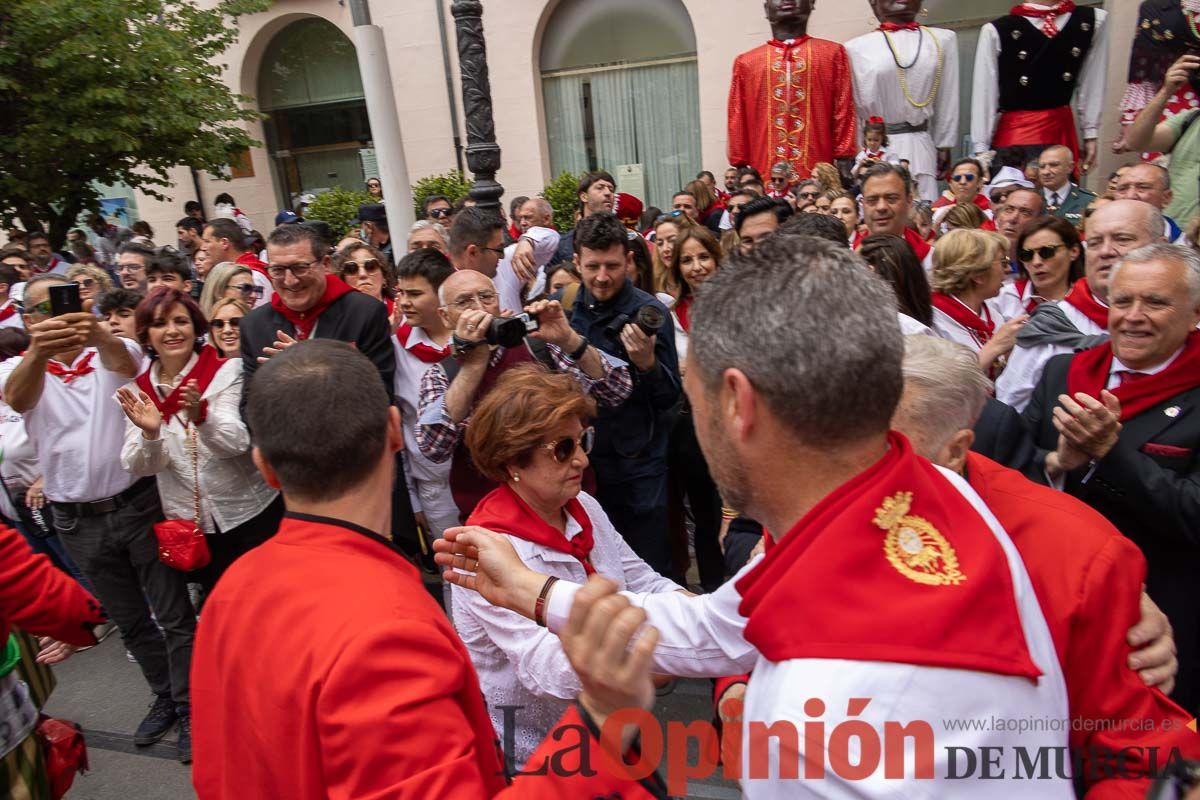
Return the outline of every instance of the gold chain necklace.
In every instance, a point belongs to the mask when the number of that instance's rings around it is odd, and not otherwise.
[[[943,52],[938,38],[922,25],[920,31],[929,33],[935,48],[937,63],[934,79],[928,96],[924,102],[918,102],[911,97],[908,86],[907,77],[907,69],[901,66],[898,55],[893,42],[887,31],[880,30],[884,36],[893,57],[903,95],[909,104],[917,108],[924,108],[933,103],[937,95],[942,78],[944,65]]]

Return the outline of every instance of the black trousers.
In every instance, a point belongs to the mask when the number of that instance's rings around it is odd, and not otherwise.
[[[170,696],[178,705],[189,703],[189,674],[196,620],[186,587],[186,574],[160,562],[152,525],[164,518],[155,482],[147,481],[142,489],[121,502],[113,512],[92,516],[75,516],[56,503],[53,507],[53,524],[65,549],[90,581],[111,620],[117,624],[126,648],[134,655],[150,688],[160,696]],[[163,632],[150,616],[152,610]]]
[[[719,536],[722,517],[722,502],[695,434],[693,418],[689,408],[684,408],[677,418],[671,434],[669,454],[669,489],[670,517],[673,539],[683,541],[686,549],[686,525],[684,507],[685,497],[694,525],[694,546],[701,585],[705,591],[713,591],[723,583],[725,576],[724,561],[719,542]]]
[[[684,576],[677,574],[672,562],[667,507],[667,464],[665,459],[637,460],[615,458],[592,458],[597,482],[597,498],[613,525],[639,557],[661,575],[683,584]]]
[[[285,510],[282,495],[278,495],[270,504],[255,516],[243,523],[223,532],[218,529],[216,533],[205,536],[211,556],[210,564],[191,573],[191,578],[202,586],[206,594],[210,593],[221,576],[238,558],[271,538],[277,532]]]

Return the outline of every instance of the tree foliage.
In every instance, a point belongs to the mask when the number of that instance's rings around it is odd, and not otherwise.
[[[245,122],[259,118],[246,97],[235,94],[222,82],[221,54],[237,39],[236,17],[270,8],[270,0],[222,0],[209,10],[190,0],[5,0],[0,6],[0,222],[47,229],[55,246],[61,244],[67,230],[81,212],[98,207],[97,183],[126,185],[158,198],[169,184],[166,171],[181,165],[216,173],[239,151],[256,144],[245,131]]]
[[[441,195],[447,197],[452,204],[466,196],[470,189],[472,184],[459,170],[452,170],[446,173],[427,176],[417,181],[412,187],[414,207],[416,218],[421,219],[425,198],[435,195]]]
[[[543,188],[542,195],[550,204],[553,209],[553,221],[556,228],[563,233],[574,228],[576,222],[575,213],[579,207],[579,200],[578,187],[581,177],[564,171]]]
[[[318,220],[328,223],[334,234],[334,243],[352,233],[352,221],[356,219],[360,206],[377,202],[374,198],[365,191],[354,191],[339,187],[334,187],[317,195],[312,202],[308,204],[305,213],[305,219]]]

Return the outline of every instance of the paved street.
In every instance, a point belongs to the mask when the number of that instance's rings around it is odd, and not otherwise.
[[[56,669],[59,683],[46,709],[50,715],[78,722],[86,731],[91,772],[77,778],[67,800],[184,800],[195,796],[190,784],[190,769],[175,761],[175,734],[171,732],[163,742],[145,749],[133,746],[131,734],[146,711],[151,697],[136,665],[128,661],[119,636],[115,634],[93,650],[78,654]],[[660,699],[655,710],[659,720],[671,719],[687,722],[711,717],[710,686],[709,681],[681,681],[672,694]],[[717,800],[731,800],[741,795],[732,784],[715,781],[692,782],[688,797]]]

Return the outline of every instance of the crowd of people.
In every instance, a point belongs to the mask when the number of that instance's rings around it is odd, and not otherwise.
[[[967,775],[980,797],[1071,797],[1071,778],[1090,796],[1140,796],[1169,762],[1200,758],[1200,615],[1191,590],[1200,569],[1200,218],[1195,212],[1197,128],[1161,114],[1200,63],[1181,55],[1128,121],[1121,148],[1175,153],[1167,166],[1145,159],[1118,169],[1095,194],[1077,184],[1095,152],[1053,143],[1014,165],[981,153],[954,162],[931,145],[914,164],[888,140],[928,130],[862,113],[857,158],[818,162],[799,174],[791,160],[700,172],[659,209],[626,192],[605,169],[580,176],[576,224],[561,232],[546,197],[519,197],[496,210],[438,195],[423,198],[418,222],[393,238],[378,178],[349,233],[284,209],[264,236],[228,194],[186,206],[172,246],[156,246],[151,228],[92,216],[58,253],[43,232],[11,230],[0,256],[0,550],[0,635],[15,630],[0,665],[0,790],[50,797],[36,734],[39,708],[17,663],[55,664],[117,631],[150,691],[133,743],[148,746],[177,729],[177,750],[202,798],[522,795],[666,797],[674,776],[614,769],[604,755],[634,761],[641,733],[630,717],[678,678],[712,678],[714,715],[725,730],[805,723],[804,743],[761,749],[743,739],[742,790],[750,797],[794,796],[799,761],[830,751],[816,796],[915,794],[948,770],[946,745],[1011,753],[1070,748],[1074,768],[1019,785]],[[926,775],[900,758],[900,774],[838,768],[870,751],[807,738],[815,717],[828,729],[943,721]],[[948,729],[946,720],[1068,720],[1013,729]],[[913,19],[881,32],[925,35]],[[193,526],[185,543],[164,538],[182,522]],[[768,19],[782,25],[785,3],[770,2]]]

